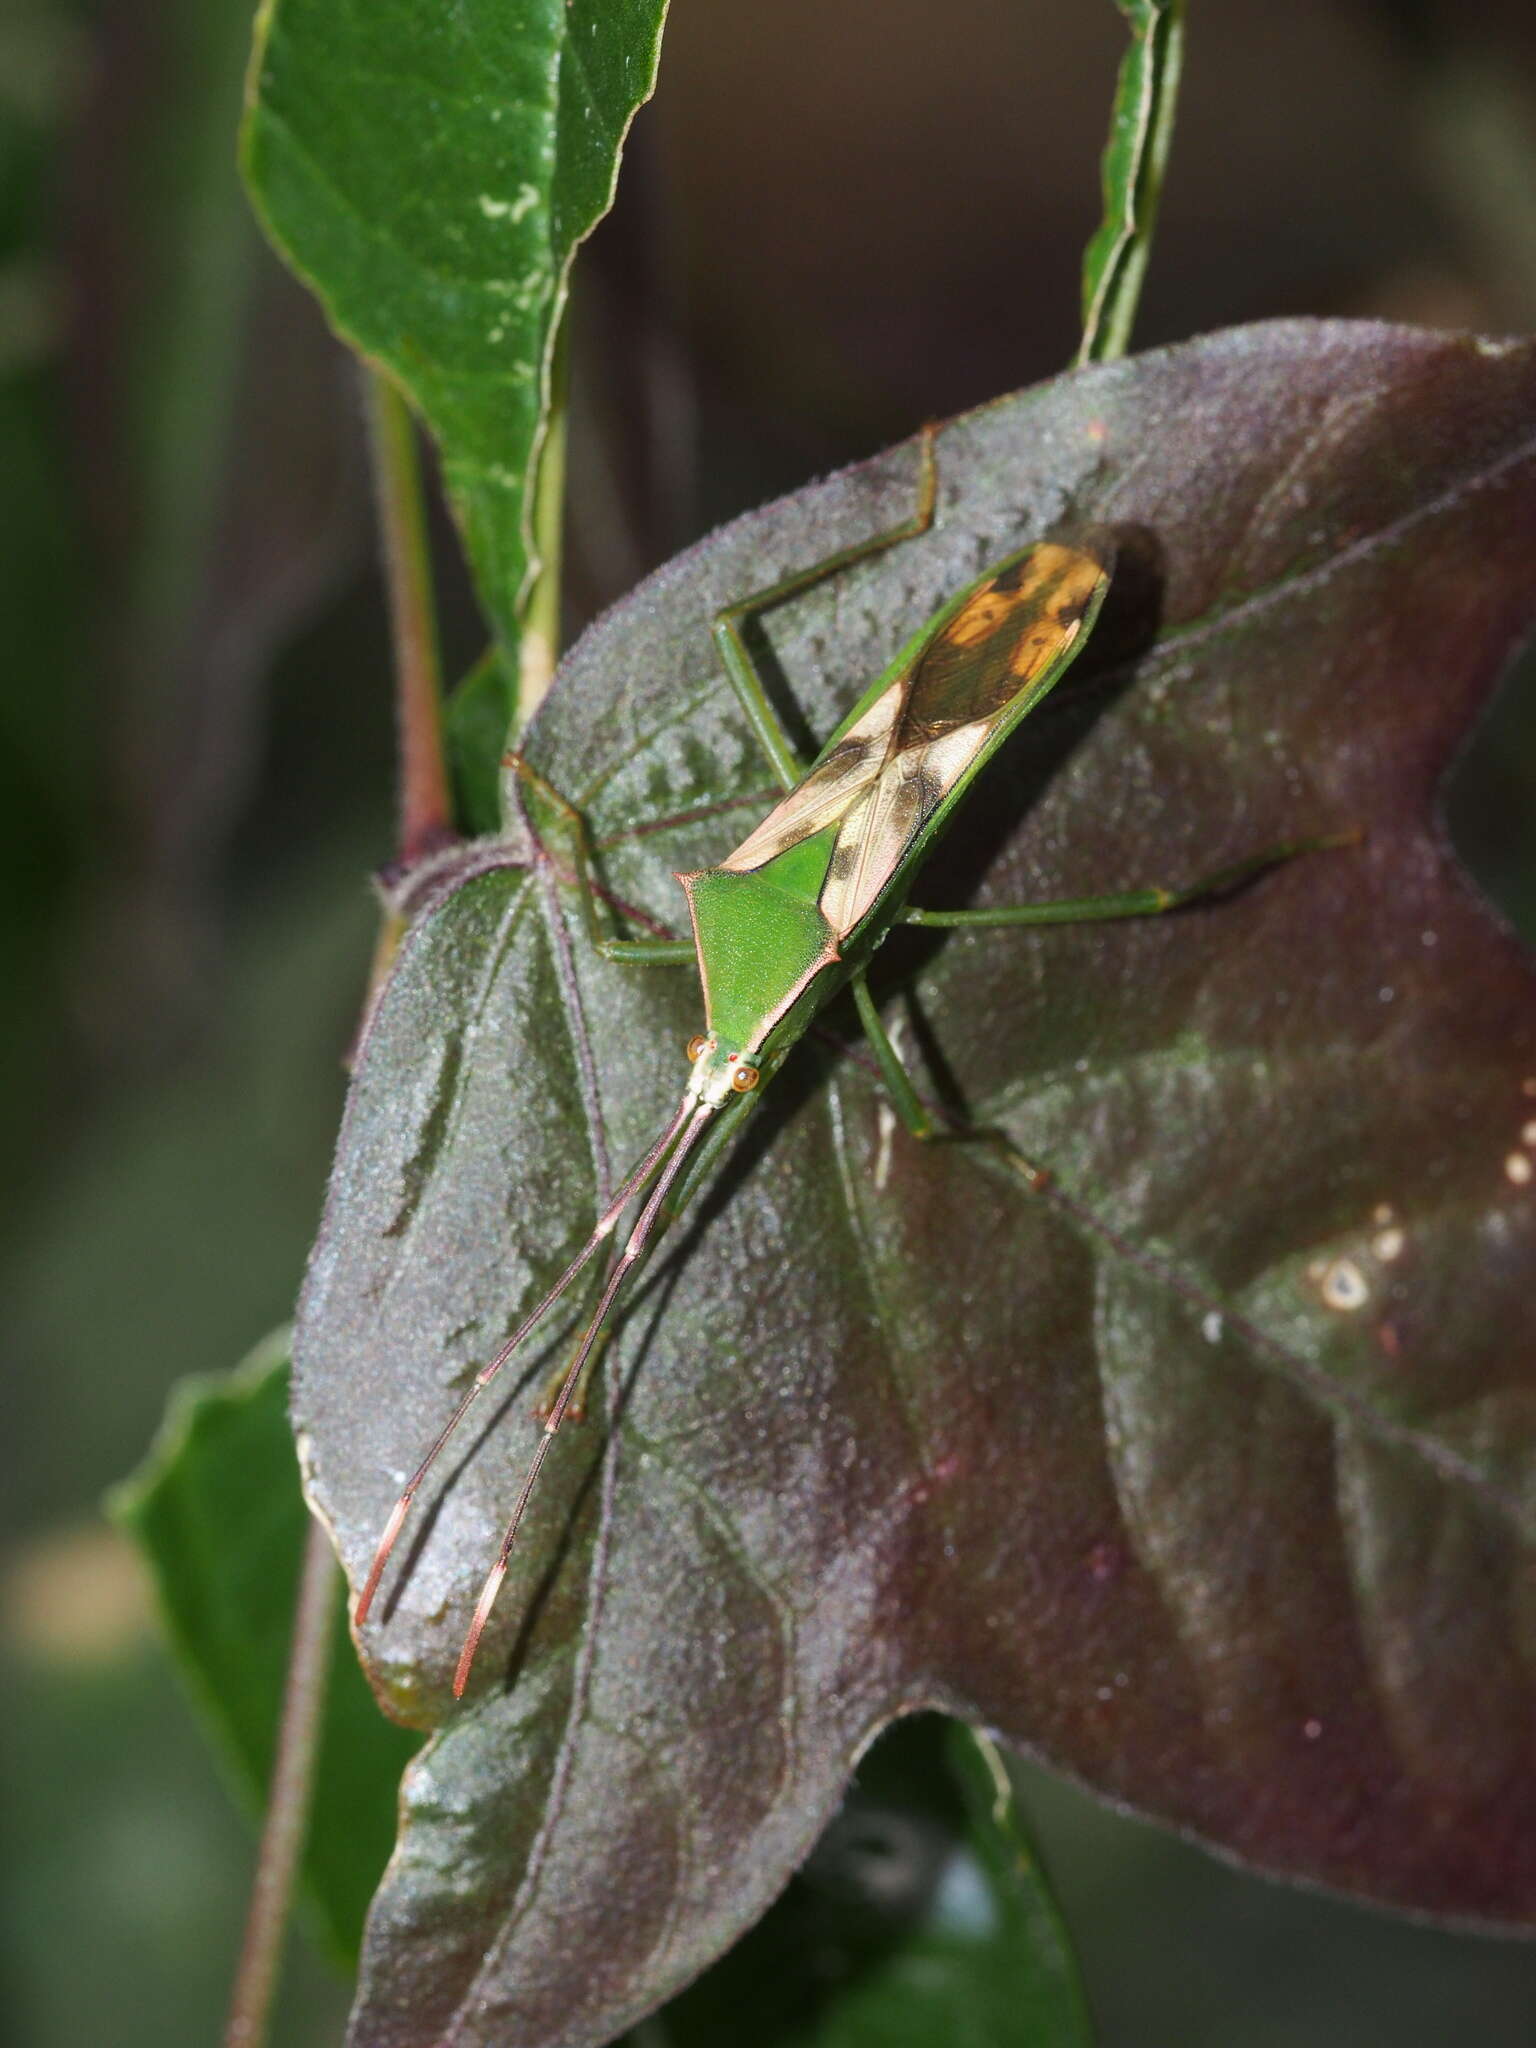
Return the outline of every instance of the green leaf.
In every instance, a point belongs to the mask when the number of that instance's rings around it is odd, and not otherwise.
[[[468,833],[475,834],[494,833],[501,821],[499,760],[505,746],[507,689],[500,650],[493,644],[460,681],[445,701],[444,736],[454,791],[454,815]]]
[[[629,2041],[636,2048],[872,2048],[1087,2048],[1093,2037],[1077,1969],[1040,1867],[1021,1829],[1012,1790],[988,1742],[961,1725],[922,1715],[899,1721],[863,1760],[840,1810],[785,1894],[727,1956]]]
[[[1171,140],[1184,43],[1183,0],[1116,0],[1133,37],[1119,72],[1109,135],[1102,161],[1103,218],[1085,253],[1083,277],[1083,328],[1078,363],[1117,358],[1127,350],[1148,258]]]
[[[233,1774],[237,1793],[254,1815],[261,1813],[272,1766],[307,1519],[287,1413],[287,1331],[276,1333],[233,1373],[185,1381],[173,1394],[163,1431],[141,1469],[110,1496],[111,1515],[134,1536],[151,1568],[168,1636],[191,1692]],[[337,1599],[337,1641],[326,1698],[314,1807],[303,1862],[303,1882],[327,1947],[344,1963],[355,1961],[365,1910],[391,1849],[399,1776],[418,1743],[381,1716],[351,1650],[343,1604]]]
[[[1536,978],[1529,958],[1466,883],[1435,824],[1438,780],[1536,610],[1536,349],[1372,324],[1294,322],[1243,330],[1071,375],[948,424],[938,438],[941,516],[932,530],[778,607],[762,624],[765,657],[817,735],[947,594],[1024,541],[1086,521],[1112,527],[1121,551],[1108,607],[1072,677],[992,765],[921,877],[923,903],[1040,901],[1191,878],[1296,834],[1364,827],[1364,846],[1302,858],[1176,916],[1110,925],[895,936],[877,959],[876,994],[918,1065],[924,1094],[1004,1133],[1012,1149],[913,1143],[895,1127],[846,1009],[804,1042],[655,1264],[603,1354],[608,1416],[558,1441],[477,1666],[474,1692],[407,1778],[404,1841],[369,1926],[357,2038],[379,2048],[452,2027],[457,2043],[595,2044],[677,1989],[759,1916],[809,1849],[873,1732],[924,1702],[978,1721],[1100,1790],[1259,1865],[1397,1906],[1508,1925],[1536,1922],[1536,1701],[1525,1616],[1536,1521]],[[561,864],[512,837],[488,849],[408,935],[363,1049],[296,1341],[296,1412],[314,1452],[313,1486],[356,1583],[403,1482],[475,1371],[590,1230],[602,1196],[676,1103],[700,1006],[692,974],[597,959]],[[684,916],[673,873],[720,858],[762,812],[767,775],[709,638],[716,608],[897,520],[913,501],[911,446],[738,521],[659,572],[583,637],[524,742],[531,763],[585,808],[606,892],[662,924]],[[424,1489],[364,1638],[383,1695],[422,1724],[443,1716],[462,1635],[532,1447],[531,1390],[562,1354],[576,1302]]]
[[[273,241],[319,296],[340,335],[395,377],[434,435],[484,607],[506,651],[504,732],[511,716],[520,613],[531,575],[527,508],[548,401],[551,358],[574,250],[610,205],[623,141],[635,112],[652,91],[666,0],[482,0],[454,9],[420,0],[266,0],[259,23],[243,158],[252,195]]]

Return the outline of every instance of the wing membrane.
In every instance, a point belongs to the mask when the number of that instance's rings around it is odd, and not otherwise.
[[[848,815],[838,836],[821,899],[822,910],[838,938],[853,930],[874,905],[913,839],[973,758],[990,731],[990,721],[957,729],[942,739],[896,752],[887,762],[859,807],[858,816]]]
[[[904,681],[893,684],[796,788],[788,794],[721,865],[733,871],[746,872],[762,866],[789,847],[843,818],[881,773],[889,756],[892,731],[904,693]]]
[[[872,910],[920,830],[981,755],[997,726],[1045,692],[1080,633],[1084,617],[1104,586],[1108,571],[1095,555],[1083,549],[1042,542],[973,588],[942,622],[912,660],[828,753],[721,865],[737,873],[755,870],[800,841],[834,823],[840,828],[819,903],[835,936],[844,937]]]

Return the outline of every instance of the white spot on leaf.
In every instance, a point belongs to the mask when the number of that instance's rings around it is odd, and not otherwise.
[[[478,203],[483,216],[492,220],[504,219],[514,224],[520,222],[538,201],[538,190],[533,186],[526,183],[520,186],[516,196],[510,199],[500,199],[488,194],[479,194]]]
[[[879,1137],[874,1177],[874,1184],[877,1192],[883,1192],[887,1184],[890,1169],[893,1137],[897,1121],[896,1115],[888,1103],[883,1101],[878,1104],[877,1116]]]
[[[1339,1257],[1327,1267],[1321,1282],[1321,1294],[1324,1304],[1334,1310],[1347,1313],[1358,1311],[1369,1299],[1369,1289],[1363,1274],[1353,1260]]]

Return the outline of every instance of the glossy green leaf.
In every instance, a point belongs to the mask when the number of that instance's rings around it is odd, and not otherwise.
[[[1365,845],[1289,863],[1228,898],[1141,923],[893,937],[874,984],[931,1097],[1003,1132],[1014,1152],[906,1140],[842,1011],[802,1046],[651,1272],[604,1356],[607,1417],[561,1437],[462,1710],[408,1774],[404,1842],[369,1927],[357,2040],[596,2044],[674,1991],[761,1914],[810,1847],[872,1732],[925,1702],[994,1728],[1104,1792],[1265,1867],[1415,1910],[1523,1926],[1536,1919],[1536,1705],[1528,1606],[1536,1512],[1536,975],[1454,863],[1433,821],[1438,780],[1536,609],[1536,349],[1369,324],[1278,323],[1075,373],[945,427],[935,529],[778,608],[762,629],[785,692],[818,734],[948,592],[1027,539],[1092,520],[1121,545],[1110,604],[1071,679],[995,760],[921,880],[926,903],[1038,900],[1190,878],[1294,834],[1361,827]],[[678,1099],[699,1004],[691,973],[594,958],[562,863],[519,835],[485,849],[408,937],[362,1053],[297,1335],[297,1403],[319,1500],[357,1581],[402,1482],[476,1367],[590,1228],[597,1201]],[[586,811],[609,893],[665,923],[683,915],[673,874],[723,852],[765,804],[765,772],[709,642],[714,609],[901,516],[917,474],[910,446],[735,523],[655,575],[578,644],[526,742],[537,768]],[[364,1645],[396,1711],[433,1722],[531,1444],[530,1388],[560,1355],[568,1316],[434,1477],[393,1563]]]
[[[150,1564],[168,1636],[189,1688],[232,1772],[237,1792],[253,1813],[261,1812],[271,1772],[307,1521],[287,1413],[287,1331],[277,1333],[233,1373],[184,1382],[173,1395],[163,1432],[139,1472],[113,1492],[113,1517],[131,1532]],[[336,1650],[328,1683],[314,1807],[301,1875],[325,1943],[344,1962],[356,1959],[364,1914],[391,1848],[399,1777],[418,1742],[381,1716],[359,1671],[338,1600]]]
[[[897,1722],[864,1758],[842,1806],[784,1895],[724,1959],[628,2040],[632,2048],[917,2048],[1087,2048],[1093,2037],[1076,1965],[1035,1855],[1022,1833],[1013,1794],[991,1746],[961,1725],[924,1715]]]
[[[575,248],[610,205],[620,150],[633,114],[652,90],[666,0],[480,0],[452,9],[411,0],[266,0],[260,18],[243,152],[249,186],[270,235],[320,298],[339,333],[396,379],[432,431],[484,607],[509,656],[501,674],[513,677],[520,611],[530,572],[527,505],[547,404],[551,356]]]
[[[1083,327],[1079,362],[1117,358],[1127,350],[1145,272],[1170,146],[1183,53],[1184,0],[1116,0],[1133,40],[1121,64],[1102,167],[1103,217],[1085,253],[1083,276]]]

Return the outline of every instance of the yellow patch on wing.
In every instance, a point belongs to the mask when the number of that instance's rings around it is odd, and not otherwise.
[[[747,873],[833,822],[840,828],[819,904],[837,938],[845,937],[874,907],[921,828],[979,757],[995,729],[1024,697],[1047,685],[1061,658],[1073,645],[1108,572],[1093,553],[1055,543],[1041,543],[979,586],[921,649],[911,665],[721,865]]]
[[[973,647],[988,637],[1006,619],[1012,616],[1016,608],[1016,601],[1013,596],[992,585],[986,588],[951,622],[946,636],[953,644],[964,647]]]
[[[894,744],[902,746],[929,740],[960,725],[994,718],[1071,646],[1106,572],[1098,558],[1083,550],[1049,542],[1039,544],[979,588],[924,649],[914,666]]]

